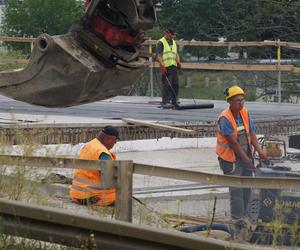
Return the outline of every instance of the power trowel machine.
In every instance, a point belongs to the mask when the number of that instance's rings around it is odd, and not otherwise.
[[[300,190],[294,189],[287,190],[273,189],[252,189],[251,196],[248,205],[248,219],[246,225],[247,232],[242,239],[254,244],[279,245],[300,246]],[[263,137],[258,139],[264,152],[269,160],[259,160],[259,165],[255,172],[255,176],[268,177],[281,177],[296,178],[300,180],[300,171],[294,171],[287,165],[287,161],[300,161],[300,154],[287,154],[286,145],[286,141],[270,137]],[[188,233],[209,230],[220,230],[231,234],[232,239],[239,237],[229,224],[214,224],[213,222],[209,225],[200,225],[189,227],[183,227],[178,230]]]
[[[255,226],[254,232],[249,232],[252,234],[250,238],[250,243],[265,244],[288,245],[297,246],[295,245],[300,245],[300,219],[300,189],[281,190],[279,189],[262,189],[260,190],[253,190],[253,196],[249,203],[249,207],[248,211],[249,217]],[[292,159],[297,160],[293,154],[287,154],[285,141],[274,138],[263,137],[259,139],[262,148],[270,161],[260,161],[260,167],[255,171],[256,176],[267,177],[278,177],[299,178],[300,182],[300,171],[291,170],[291,167],[287,166],[287,162]]]

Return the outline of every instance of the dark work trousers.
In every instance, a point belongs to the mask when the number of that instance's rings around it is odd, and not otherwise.
[[[235,188],[229,187],[230,197],[230,201],[231,215],[232,219],[237,221],[237,220],[241,219],[247,215],[247,209],[248,203],[251,193],[251,189],[249,188]],[[219,159],[218,157],[220,167],[225,175],[247,176],[252,176],[252,171],[248,170],[241,160],[239,160],[235,163],[234,164],[230,162],[225,161],[219,157]]]
[[[177,99],[179,90],[178,75],[178,68],[175,66],[169,66],[171,67],[167,67],[166,76],[162,76],[162,103],[172,103],[174,106],[177,102]]]

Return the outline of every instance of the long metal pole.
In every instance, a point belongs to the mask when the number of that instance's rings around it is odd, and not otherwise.
[[[152,99],[154,95],[153,84],[153,70],[152,63],[153,65],[152,52],[152,47],[153,46],[149,45],[149,52],[150,56],[149,58],[150,64],[151,66],[149,71],[150,73],[150,95]]]
[[[277,60],[278,64],[277,62],[278,72],[278,103],[280,104],[282,100],[281,89],[281,52],[280,39],[278,39],[277,48]]]

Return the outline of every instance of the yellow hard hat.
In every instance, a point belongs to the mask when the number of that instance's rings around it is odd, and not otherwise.
[[[232,97],[238,95],[245,95],[245,93],[242,88],[241,88],[238,86],[233,86],[225,89],[226,100],[227,100]]]

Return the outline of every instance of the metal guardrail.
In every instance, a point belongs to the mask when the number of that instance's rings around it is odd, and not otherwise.
[[[190,235],[173,231],[169,231],[162,229],[157,230],[150,227],[123,222],[103,219],[96,219],[86,215],[72,214],[68,211],[36,205],[31,205],[20,202],[12,201],[5,199],[0,199],[1,228],[3,229],[2,233],[17,236],[75,247],[82,246],[88,249],[125,250],[134,250],[147,249],[155,250],[170,249],[174,250],[187,249],[195,250],[202,249],[217,249],[250,249],[250,247],[223,241],[197,236]]]
[[[0,212],[2,220],[3,233],[72,246],[76,246],[83,241],[89,244],[95,243],[105,249],[127,249],[225,249],[229,248],[238,249],[246,249],[245,247],[215,240],[192,237],[173,232],[151,229],[151,228],[118,222],[95,219],[87,216],[73,215],[68,212],[60,210],[10,201],[5,199],[0,199]],[[115,209],[117,219],[130,222],[132,218],[132,184],[133,174],[149,175],[209,184],[218,184],[224,186],[281,189],[300,188],[300,180],[296,178],[260,177],[248,177],[228,176],[185,170],[139,164],[135,164],[130,161],[98,161],[61,158],[0,155],[0,165],[18,165],[45,168],[98,169],[102,170],[102,178],[105,188],[115,186],[117,191]]]
[[[0,155],[0,165],[18,165],[43,168],[58,168],[81,169],[97,169],[102,171],[103,177],[103,181],[105,184],[106,188],[110,188],[116,184],[115,177],[118,177],[117,168],[125,167],[123,165],[131,165],[133,166],[130,171],[135,174],[147,175],[200,183],[202,184],[217,185],[246,188],[247,187],[255,188],[280,189],[300,188],[300,178],[278,177],[260,177],[234,176],[214,174],[197,171],[177,169],[173,168],[150,165],[135,163],[131,161],[110,161],[86,160],[58,157],[44,157],[26,156],[4,155]]]
[[[133,174],[137,174],[154,176],[193,182],[210,185],[220,185],[228,187],[248,187],[255,188],[278,189],[300,188],[300,178],[262,177],[250,177],[230,176],[207,173],[196,171],[177,169],[133,163],[132,161],[98,161],[60,158],[23,156],[0,155],[0,165],[9,165],[26,166],[44,168],[59,168],[82,169],[96,169],[101,170],[102,176],[103,188],[109,188],[116,187],[116,199],[115,208],[116,218],[125,221],[132,221],[132,212]]]

